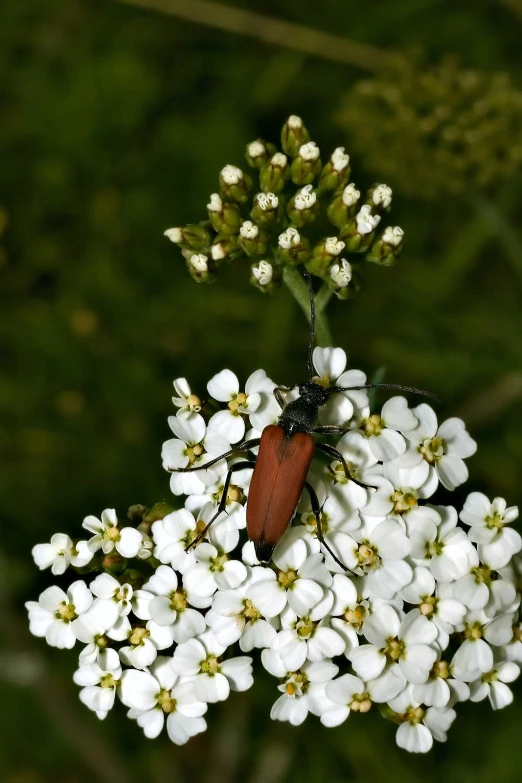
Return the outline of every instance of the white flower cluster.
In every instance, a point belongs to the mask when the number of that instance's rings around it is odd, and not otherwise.
[[[208,395],[222,407],[209,418],[201,413],[207,409],[182,377],[174,382],[177,413],[168,420],[174,436],[163,445],[162,456],[179,507],[147,526],[120,526],[113,509],[83,521],[92,538],[76,543],[62,533],[32,550],[37,565],[61,576],[69,566],[90,569],[91,581],[77,580],[65,591],[55,585],[27,604],[31,632],[57,647],[82,646],[74,681],[81,686],[80,699],[102,719],[119,699],[149,738],[158,736],[165,723],[169,738],[179,745],[206,728],[207,704],[225,700],[231,690],[244,691],[253,684],[251,651],[260,650],[261,663],[278,681],[271,718],[299,725],[312,712],[326,726],[339,726],[354,712],[366,712],[375,705],[397,724],[397,745],[411,752],[427,752],[435,740],[443,742],[456,714],[456,702],[489,699],[494,710],[507,706],[513,698],[509,685],[519,675],[522,658],[522,625],[519,614],[522,565],[522,538],[511,526],[519,511],[472,491],[459,515],[453,507],[428,503],[440,484],[450,491],[467,480],[466,460],[477,448],[460,419],[452,418],[438,425],[436,414],[425,402],[411,409],[403,396],[392,397],[378,413],[371,413],[364,389],[333,394],[321,412],[321,425],[343,424],[346,430],[335,445],[346,463],[314,461],[309,478],[320,501],[322,529],[328,546],[348,570],[342,568],[316,539],[317,520],[307,499],[302,498],[292,525],[277,545],[270,566],[260,565],[245,532],[251,466],[239,467],[237,454],[205,469],[206,464],[245,438],[254,438],[280,415],[273,384],[262,369],[252,374],[242,390],[234,373],[225,369],[208,382]],[[346,370],[344,350],[315,349],[316,382],[326,386],[358,387],[367,381],[362,371]],[[224,493],[229,467],[235,467],[227,486],[226,509],[207,530]],[[177,468],[200,467],[196,472],[175,472]]]

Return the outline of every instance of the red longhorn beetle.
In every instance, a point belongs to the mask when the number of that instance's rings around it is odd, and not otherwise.
[[[259,438],[245,440],[229,451],[201,466],[177,468],[176,473],[203,470],[237,453],[251,450],[259,446],[257,458],[236,463],[229,468],[219,504],[216,513],[199,534],[188,546],[187,550],[198,543],[218,516],[225,510],[229,486],[234,472],[248,468],[253,469],[246,509],[248,537],[253,541],[257,557],[261,563],[269,563],[274,549],[292,521],[303,489],[307,488],[316,522],[317,538],[338,564],[347,570],[325,541],[321,526],[321,509],[316,493],[306,479],[316,448],[331,458],[341,462],[348,480],[358,483],[351,475],[344,457],[338,450],[328,444],[315,442],[314,434],[345,433],[346,427],[335,425],[318,426],[319,409],[329,400],[331,394],[345,391],[377,388],[394,389],[417,393],[437,399],[434,395],[420,389],[394,384],[370,384],[352,387],[323,387],[314,381],[312,356],[315,338],[315,302],[311,277],[305,269],[303,273],[308,283],[310,298],[310,335],[307,364],[308,381],[298,385],[299,398],[286,404],[282,393],[297,387],[277,388],[273,392],[282,410],[278,423],[266,426]]]

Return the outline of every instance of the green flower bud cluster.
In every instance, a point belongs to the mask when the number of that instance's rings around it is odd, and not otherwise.
[[[458,192],[485,187],[508,177],[516,177],[520,172],[522,161],[522,92],[513,87],[508,74],[460,69],[454,60],[447,60],[432,68],[423,67],[421,63],[403,60],[377,78],[359,81],[348,94],[339,113],[340,125],[349,131],[357,150],[373,168],[393,180],[401,181],[401,187],[418,197],[431,198],[441,193]]]
[[[284,266],[302,266],[325,282],[340,299],[348,298],[358,287],[360,258],[386,266],[393,263],[402,250],[403,231],[398,227],[383,227],[381,221],[390,209],[392,190],[385,184],[374,184],[363,197],[350,178],[350,160],[343,147],[337,148],[324,163],[320,151],[300,118],[292,114],[282,127],[281,148],[259,138],[247,145],[245,158],[253,172],[252,176],[235,165],[226,165],[220,173],[218,191],[211,194],[207,208],[208,218],[202,222],[169,229],[164,234],[180,247],[190,273],[197,282],[214,282],[223,263],[237,260],[250,263],[250,283],[263,292],[271,292],[281,283]]]

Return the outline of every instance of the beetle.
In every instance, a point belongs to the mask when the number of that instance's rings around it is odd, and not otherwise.
[[[347,570],[325,540],[321,525],[321,508],[315,491],[306,478],[316,449],[341,463],[347,479],[368,488],[353,478],[343,455],[331,445],[316,441],[314,434],[342,434],[348,429],[340,425],[318,425],[319,411],[328,401],[331,394],[351,390],[374,389],[393,389],[421,394],[436,399],[435,395],[421,389],[394,384],[369,384],[351,387],[323,386],[314,381],[313,354],[315,339],[315,299],[311,275],[304,269],[303,274],[308,284],[310,300],[310,327],[307,366],[308,381],[289,387],[278,387],[273,392],[282,412],[277,423],[265,426],[259,438],[244,440],[232,449],[200,466],[173,469],[173,473],[203,470],[233,455],[260,447],[256,459],[242,461],[229,466],[217,511],[196,538],[187,546],[186,551],[197,544],[220,514],[226,510],[227,496],[233,473],[249,468],[253,471],[246,508],[247,533],[254,546],[257,558],[262,563],[269,563],[276,545],[289,526],[294,516],[302,493],[305,487],[309,494],[313,513],[316,519],[316,535],[321,544],[341,567]],[[284,394],[298,387],[299,398],[285,404]]]

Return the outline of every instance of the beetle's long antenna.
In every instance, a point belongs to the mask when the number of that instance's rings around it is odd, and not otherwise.
[[[313,366],[313,354],[315,339],[315,297],[313,288],[312,277],[306,269],[303,269],[303,274],[308,284],[310,304],[310,331],[308,353],[307,365],[309,380],[312,381],[314,373]]]
[[[440,399],[434,394],[428,391],[414,387],[405,386],[396,384],[390,384],[384,383],[382,384],[369,384],[360,386],[348,387],[329,387],[329,392],[338,392],[354,390],[375,389],[390,389],[399,390],[422,395],[430,398],[440,403]]]

